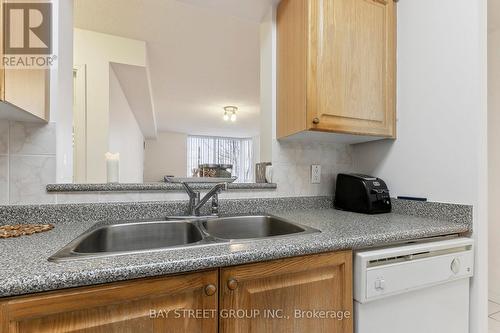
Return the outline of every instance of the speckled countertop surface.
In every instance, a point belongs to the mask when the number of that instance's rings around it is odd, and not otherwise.
[[[77,218],[71,220],[51,221],[57,225],[53,230],[31,236],[0,240],[0,251],[2,258],[0,273],[0,296],[9,296],[79,286],[198,270],[314,253],[347,249],[355,249],[382,245],[399,241],[471,231],[472,207],[453,205],[431,207],[432,213],[425,217],[423,210],[424,205],[410,207],[406,204],[395,204],[395,213],[376,215],[367,215],[344,212],[324,207],[325,203],[308,209],[304,207],[309,205],[305,200],[302,205],[292,203],[297,209],[290,209],[290,205],[268,205],[265,211],[301,224],[320,229],[321,233],[275,239],[253,241],[236,244],[221,244],[177,250],[172,250],[56,263],[48,262],[47,258],[83,232],[95,225],[96,221],[91,219]],[[233,207],[240,207],[241,203],[233,202]]]
[[[66,184],[48,184],[46,187],[47,192],[119,192],[142,191],[184,191],[182,185],[177,183],[170,183],[158,182],[156,183],[114,183],[84,184],[74,184],[70,183]],[[228,183],[228,189],[249,190],[276,189],[278,184],[273,183]],[[206,183],[194,183],[190,186],[196,190],[211,189],[215,184]]]

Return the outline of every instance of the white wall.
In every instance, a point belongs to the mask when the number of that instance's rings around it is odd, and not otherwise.
[[[74,65],[86,65],[87,93],[87,181],[101,183],[106,181],[106,169],[105,154],[109,149],[108,145],[109,117],[109,80],[110,62],[146,67],[147,63],[145,42],[81,29],[74,29]]]
[[[153,182],[162,181],[166,175],[170,175],[182,177],[186,177],[187,169],[187,134],[174,132],[159,132],[156,140],[146,140],[146,144],[144,168],[144,181],[149,182]]]
[[[393,195],[408,195],[426,197],[433,201],[464,203],[472,203],[476,195],[470,192],[477,182],[476,177],[462,177],[457,182],[457,175],[474,175],[477,168],[477,161],[472,157],[477,141],[472,135],[477,129],[478,72],[477,55],[477,20],[471,18],[473,12],[468,1],[462,0],[448,0],[436,2],[431,0],[398,2],[398,47],[397,108],[398,112],[397,141],[375,142],[356,146],[354,150],[356,165],[360,170],[375,174],[386,179]],[[431,13],[423,14],[432,7]]]
[[[275,9],[271,7],[260,25],[260,138],[259,143],[260,161],[267,162],[272,160],[273,123],[272,118],[275,91],[274,89],[276,61],[275,57],[276,53],[276,40],[275,17]]]
[[[56,122],[56,132],[57,140],[56,145],[57,183],[73,182],[73,148],[72,144],[73,98],[73,31],[72,27],[73,23],[73,0],[60,0],[56,2],[57,20],[53,22],[55,36],[54,41],[58,54],[57,65],[57,69],[51,71],[51,121]]]
[[[486,113],[485,40],[486,34],[485,1],[447,0],[419,0],[415,1],[399,1],[398,6],[398,139],[394,141],[381,141],[353,146],[353,157],[356,168],[360,171],[381,177],[386,180],[393,196],[405,195],[426,197],[432,201],[474,204],[474,237],[476,241],[476,270],[472,285],[471,306],[471,333],[482,333],[487,331],[486,322],[487,315],[486,304],[486,243]]]
[[[489,205],[489,261],[488,265],[489,269],[489,298],[500,303],[500,196],[500,93],[500,29],[496,29],[488,33],[488,156],[489,178],[489,195],[488,199]]]
[[[115,72],[111,69],[109,72],[109,83],[110,87],[109,96],[109,151],[115,153],[120,153],[120,172],[119,181],[122,183],[143,183],[144,149],[144,137],[135,117],[128,103],[125,95],[116,76]]]

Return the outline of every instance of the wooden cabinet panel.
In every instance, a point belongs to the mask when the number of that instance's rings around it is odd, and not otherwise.
[[[49,78],[49,70],[43,69],[6,69],[4,72],[4,82],[5,88],[4,97],[4,101],[30,113],[41,119],[48,120],[49,118],[50,83]]]
[[[385,136],[393,136],[395,111],[394,94],[395,89],[394,84],[395,49],[394,40],[394,1],[354,0],[331,0],[329,1],[309,1],[311,21],[318,24],[310,24],[309,64],[308,107],[308,121],[314,129],[359,134],[365,134]],[[320,119],[318,125],[313,122],[314,118]]]
[[[392,0],[282,0],[278,8],[277,18],[278,44],[278,94],[277,131],[279,139],[303,131],[318,131],[377,136],[382,137],[395,137],[395,101],[396,89],[395,85],[396,51],[396,15],[395,6]]]
[[[244,332],[271,332],[275,333],[284,332],[306,333],[313,332],[317,333],[324,332],[349,333],[353,331],[352,320],[352,255],[350,251],[340,252],[306,256],[226,268],[222,268],[220,274],[220,301],[221,315],[219,327],[221,332],[227,333]],[[350,319],[339,320],[338,318],[307,318],[316,310],[335,311],[336,316],[340,316],[337,311],[349,311]],[[333,311],[328,314],[333,317]]]
[[[21,69],[5,68],[0,65],[0,101],[6,103],[0,103],[0,117],[8,119],[24,121],[24,120],[45,122],[49,120],[50,110],[50,69]],[[4,56],[4,31],[3,27],[4,9],[4,1],[0,1],[0,55]],[[20,33],[17,29],[14,33]]]
[[[58,333],[67,332],[90,333],[128,333],[202,332],[215,333],[217,329],[217,320],[216,311],[218,304],[216,288],[218,281],[218,271],[214,270],[205,272],[159,278],[144,279],[92,287],[78,288],[35,295],[15,298],[0,303],[0,320],[2,332],[9,333]],[[205,314],[205,319],[175,310],[179,309],[194,310],[208,310],[209,315]],[[206,286],[213,286],[212,295],[205,290]]]
[[[157,278],[144,279],[71,289],[10,298],[0,301],[0,333],[136,333],[195,332],[214,333],[219,331],[229,333],[291,332],[300,333],[319,332],[352,333],[352,251],[339,252],[305,256],[225,268],[203,272]]]
[[[291,1],[281,1],[277,15],[278,42],[277,65],[277,80],[278,84],[277,99],[278,110],[277,117],[277,138],[286,136],[292,133],[303,131],[305,128],[306,114],[307,70],[306,66],[307,58],[307,35],[308,17],[303,14],[307,12],[307,0],[295,0]]]

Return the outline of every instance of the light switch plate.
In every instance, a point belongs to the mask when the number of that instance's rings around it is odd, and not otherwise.
[[[320,184],[321,182],[321,165],[311,165],[311,183],[314,184]]]

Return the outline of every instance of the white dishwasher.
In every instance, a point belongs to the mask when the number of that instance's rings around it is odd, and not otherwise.
[[[354,257],[354,324],[356,333],[467,333],[469,329],[469,281],[473,274],[473,241],[468,238],[453,238],[444,240],[419,242],[390,247],[358,251]]]

